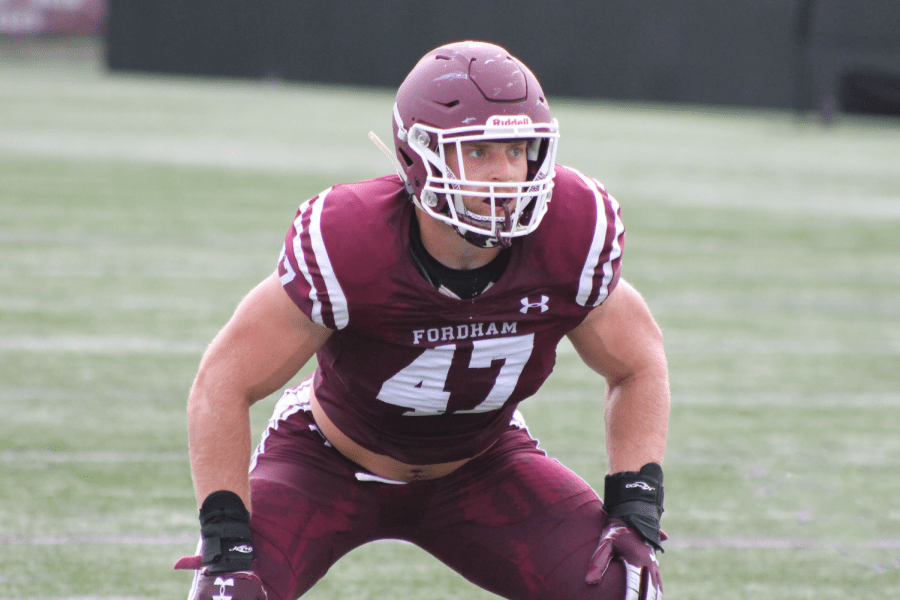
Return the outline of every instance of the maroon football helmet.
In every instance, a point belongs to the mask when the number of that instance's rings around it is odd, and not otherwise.
[[[429,215],[451,225],[469,242],[479,247],[508,246],[512,238],[528,234],[536,228],[546,212],[553,185],[556,148],[559,135],[557,121],[553,119],[539,82],[527,67],[501,47],[484,42],[466,41],[442,46],[430,52],[419,61],[399,88],[393,112],[393,126],[396,154],[414,202]],[[528,181],[507,183],[472,181],[463,173],[454,174],[445,163],[445,152],[456,150],[461,171],[463,163],[461,145],[464,141],[527,139]],[[476,215],[467,210],[462,199],[461,186],[466,186],[465,196],[481,196],[491,203],[491,216]],[[474,187],[489,190],[485,192],[470,191]]]

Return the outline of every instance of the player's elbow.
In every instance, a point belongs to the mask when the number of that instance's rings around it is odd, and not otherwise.
[[[214,361],[210,361],[205,358],[202,362],[191,388],[188,399],[187,408],[189,423],[194,419],[208,418],[212,415],[219,413],[234,411],[248,411],[253,402],[246,391],[231,377],[226,373],[222,373]]]

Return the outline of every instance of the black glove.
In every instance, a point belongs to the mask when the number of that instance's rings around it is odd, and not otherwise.
[[[660,529],[660,521],[663,511],[664,490],[663,485],[663,474],[661,466],[656,463],[648,463],[641,468],[640,472],[623,472],[606,476],[605,481],[604,506],[610,518],[617,518],[636,531],[658,551],[662,551]]]

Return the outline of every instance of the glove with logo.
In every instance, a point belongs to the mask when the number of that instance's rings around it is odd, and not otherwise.
[[[201,555],[182,558],[175,564],[175,569],[201,569],[192,600],[210,600],[226,598],[237,600],[267,600],[267,595],[258,576],[250,570],[254,555],[249,520],[249,514],[240,498],[232,492],[223,490],[212,493],[204,501],[200,510],[201,536],[202,540]]]
[[[663,508],[662,468],[657,463],[651,463],[643,466],[640,472],[627,472],[606,476],[604,505],[609,517],[597,549],[592,557],[585,581],[589,584],[596,584],[601,581],[613,559],[623,560],[626,571],[626,600],[662,600],[662,587],[656,551],[662,551],[661,542],[668,538],[658,527]]]
[[[252,571],[243,571],[215,574],[209,574],[204,572],[199,575],[199,579],[189,598],[193,600],[268,600],[267,595],[259,578]],[[176,569],[186,569],[192,567],[176,565]],[[187,559],[182,559],[179,563]]]

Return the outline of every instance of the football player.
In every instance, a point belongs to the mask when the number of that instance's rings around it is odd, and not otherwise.
[[[520,600],[584,599],[653,600],[663,597],[656,553],[665,537],[658,528],[663,508],[662,464],[668,425],[669,383],[661,333],[639,293],[620,276],[624,231],[617,203],[596,179],[555,163],[560,128],[532,71],[501,47],[483,42],[461,42],[438,47],[420,60],[399,88],[392,116],[397,174],[325,190],[301,206],[287,234],[276,271],[251,291],[205,353],[190,395],[188,414],[191,468],[200,511],[201,539],[198,556],[181,559],[176,568],[196,569],[190,599],[285,600],[301,597],[347,552],[375,539],[400,539],[416,544],[475,584],[504,598]],[[605,379],[607,470],[603,501],[584,481],[537,447],[516,407],[537,392],[552,371],[558,342],[566,335],[585,363]],[[249,406],[283,387],[315,355],[315,375],[283,393],[255,452],[251,452]]]

